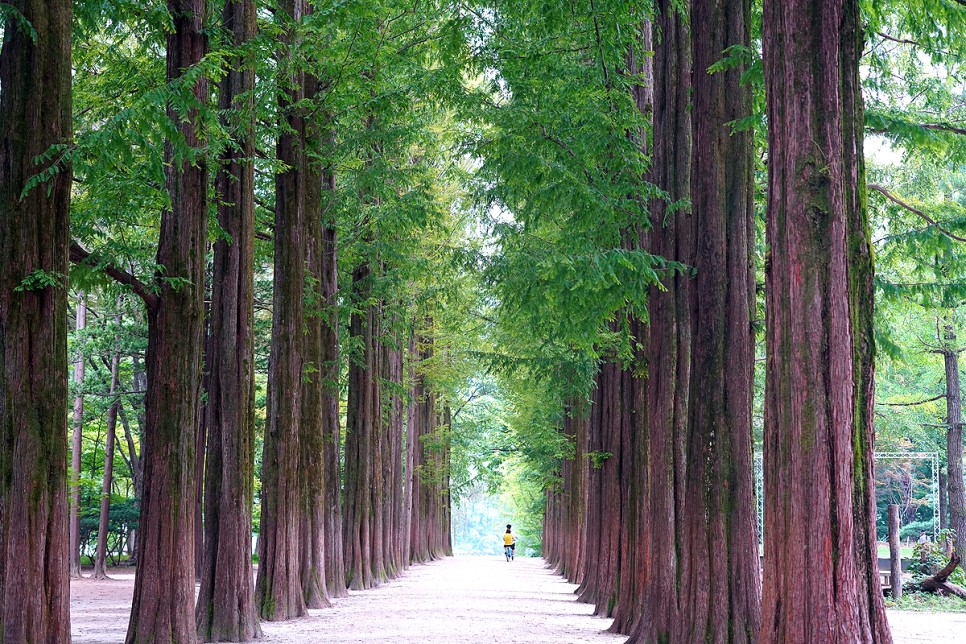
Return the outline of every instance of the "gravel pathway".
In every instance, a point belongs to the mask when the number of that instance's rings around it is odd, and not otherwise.
[[[605,632],[611,621],[590,616],[591,606],[575,602],[573,592],[575,586],[552,574],[541,559],[522,558],[508,563],[501,557],[460,556],[413,567],[396,580],[369,591],[355,592],[329,609],[311,611],[308,618],[287,622],[263,623],[264,641],[273,643],[364,642],[474,644],[481,643],[558,644],[574,642],[623,642],[625,638]],[[74,644],[111,644],[123,642],[133,588],[133,574],[128,570],[112,571],[112,581],[79,580],[71,583],[71,613]],[[890,611],[889,616],[896,644],[938,642],[966,644],[966,613],[940,614]]]

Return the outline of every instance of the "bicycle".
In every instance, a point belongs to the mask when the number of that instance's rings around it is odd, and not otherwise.
[[[506,559],[508,562],[514,559],[514,555],[512,546],[506,544],[505,549],[505,553]]]

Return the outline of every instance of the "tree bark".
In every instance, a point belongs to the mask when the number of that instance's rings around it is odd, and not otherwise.
[[[115,449],[117,416],[120,403],[119,398],[115,398],[118,386],[120,353],[116,351],[112,357],[111,363],[109,396],[112,398],[106,419],[107,431],[105,451],[105,460],[102,484],[98,534],[93,573],[92,577],[96,579],[107,579],[106,564],[107,536],[109,527],[109,518],[111,502],[111,492],[113,477],[113,462]]]
[[[863,112],[858,69],[862,45],[858,0],[836,0],[819,4],[804,0],[764,4],[764,57],[769,135],[767,237],[770,250],[766,263],[767,347],[764,459],[765,474],[764,579],[761,642],[891,642],[877,572],[873,462],[873,269],[862,154]]]
[[[305,367],[302,383],[302,416],[300,424],[300,460],[302,495],[301,534],[301,584],[307,608],[319,608],[331,606],[326,585],[325,560],[326,513],[325,504],[324,441],[326,401],[322,344],[327,313],[323,290],[323,281],[329,269],[324,263],[331,257],[326,253],[322,209],[322,194],[326,181],[325,172],[318,158],[323,144],[324,128],[319,117],[306,117],[303,162],[303,198],[305,215],[307,284],[310,291],[307,298],[304,345]],[[317,98],[320,82],[307,72],[304,81],[305,98],[310,101]],[[311,12],[311,6],[306,4],[306,13]]]
[[[218,95],[224,126],[235,131],[234,144],[224,150],[214,186],[219,197],[218,222],[227,237],[215,242],[212,281],[207,418],[207,448],[205,478],[205,551],[195,617],[199,637],[205,641],[246,642],[261,636],[254,596],[252,553],[252,515],[255,443],[254,399],[254,167],[252,159],[254,155],[254,66],[238,53],[230,58]],[[255,37],[258,24],[255,0],[228,0],[223,7],[222,25],[231,46],[242,47]],[[233,109],[240,119],[236,123],[227,114]]]
[[[84,404],[83,386],[85,377],[85,356],[83,350],[78,350],[73,373],[75,392],[72,415],[71,483],[71,499],[69,516],[70,548],[69,557],[70,577],[75,578],[82,578],[80,560],[80,532],[79,511],[81,500],[80,482],[83,438]],[[85,329],[87,315],[86,296],[81,292],[76,311],[75,330],[80,333]]]
[[[374,568],[375,515],[379,511],[375,506],[374,461],[378,447],[378,434],[382,421],[381,354],[379,341],[380,331],[380,316],[377,305],[371,301],[373,273],[369,260],[365,260],[352,272],[353,296],[356,303],[349,325],[350,343],[361,347],[361,355],[350,359],[345,459],[345,510],[343,536],[346,576],[349,589],[356,590],[371,588],[378,583],[380,570]]]
[[[946,381],[947,429],[947,504],[949,521],[948,525],[954,532],[954,545],[957,552],[961,553],[966,552],[966,499],[964,493],[963,446],[963,427],[961,409],[961,395],[958,352],[956,330],[948,318],[943,325],[943,353]]]
[[[0,475],[0,638],[5,642],[61,643],[70,641],[69,604],[66,408],[68,400],[67,337],[67,279],[71,165],[61,157],[72,136],[71,99],[71,2],[64,0],[14,0],[8,3],[0,59]],[[59,170],[29,190],[24,190],[31,178],[54,166]],[[32,26],[35,37],[18,23],[18,14]]]
[[[196,642],[197,637],[194,619],[194,529],[196,425],[200,393],[204,311],[208,172],[203,156],[177,154],[171,141],[165,147],[167,188],[172,208],[162,213],[156,263],[164,269],[156,275],[157,295],[147,299],[148,318],[147,379],[143,451],[144,485],[137,541],[139,557],[127,642]],[[200,62],[207,50],[205,30],[205,2],[201,0],[169,0],[168,9],[174,29],[167,36],[167,79],[172,83]],[[167,116],[177,125],[185,146],[199,152],[206,144],[200,137],[197,108],[189,108],[183,113],[171,102]],[[201,77],[191,89],[195,101],[204,102],[208,97],[208,81]]]
[[[947,529],[949,525],[948,506],[948,476],[946,467],[940,467],[939,476],[939,488],[938,492],[939,496],[940,528],[942,530]]]
[[[669,641],[680,611],[681,553],[685,539],[683,506],[686,469],[686,436],[691,375],[694,296],[693,277],[673,273],[664,279],[664,288],[652,287],[649,294],[649,325],[647,400],[647,429],[643,447],[644,473],[643,573],[640,618],[632,631],[631,642]],[[668,193],[668,200],[656,199],[651,205],[650,251],[690,266],[695,262],[695,222],[689,210],[670,208],[672,203],[686,203],[691,197],[692,126],[690,109],[691,61],[690,33],[687,20],[670,1],[660,1],[654,25],[653,96],[653,122],[654,140],[652,181]]]
[[[306,218],[304,210],[303,163],[304,122],[296,105],[303,98],[301,74],[295,75],[288,68],[290,54],[283,49],[280,62],[284,91],[278,100],[283,129],[277,144],[277,157],[287,168],[276,176],[275,228],[274,233],[275,255],[272,338],[269,370],[268,419],[262,463],[261,523],[258,542],[259,564],[256,586],[256,601],[261,618],[269,620],[286,620],[306,615],[307,611],[300,578],[302,497],[300,479],[300,436],[302,417],[302,380],[304,372],[304,301],[306,277]],[[287,0],[280,4],[277,16],[289,32],[284,39],[287,47],[292,45],[292,24],[302,19],[301,0]]]
[[[696,272],[690,391],[701,394],[691,396],[688,409],[684,531],[681,552],[679,615],[671,640],[679,642],[701,641],[743,643],[757,642],[760,625],[761,588],[752,457],[752,415],[754,348],[755,287],[754,272],[753,142],[751,132],[732,132],[730,123],[752,113],[751,87],[741,82],[745,64],[712,74],[708,70],[730,47],[750,47],[751,0],[693,0],[691,17],[694,63],[692,73],[693,152],[691,200],[697,236]]]
[[[900,542],[899,535],[900,527],[899,506],[891,503],[888,507],[888,538],[890,553],[890,564],[891,592],[893,600],[897,600],[901,598],[902,594],[902,575],[900,551]]]
[[[628,315],[627,323],[632,351],[632,359],[621,363],[618,420],[620,431],[619,483],[622,497],[615,585],[616,594],[610,607],[598,607],[598,611],[614,615],[611,632],[630,633],[639,617],[643,586],[643,574],[644,538],[642,534],[646,488],[644,449],[647,424],[646,386],[648,327],[632,315]],[[628,72],[642,79],[632,87],[632,94],[638,110],[646,118],[653,117],[654,79],[650,55],[640,55],[632,49],[627,60]],[[647,247],[644,229],[631,225],[623,233],[622,246],[629,250],[640,250]],[[652,50],[652,27],[649,21],[641,25],[641,48],[646,52]],[[643,155],[649,152],[646,133],[634,133],[638,145]]]
[[[337,247],[337,235],[334,218],[330,215],[323,224],[322,235],[323,269],[321,279],[322,296],[325,315],[322,327],[321,364],[324,379],[322,408],[323,457],[324,463],[326,532],[325,537],[325,565],[326,585],[331,597],[340,598],[348,595],[343,554],[342,478],[340,452],[341,433],[340,422],[340,367]],[[333,174],[327,172],[325,184],[330,199],[335,187],[335,179]]]

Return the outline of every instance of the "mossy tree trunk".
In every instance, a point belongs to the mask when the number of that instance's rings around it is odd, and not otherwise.
[[[323,337],[327,314],[323,282],[329,269],[324,263],[332,257],[326,253],[322,207],[322,197],[327,179],[319,157],[323,143],[324,127],[318,116],[308,116],[305,121],[305,136],[303,160],[303,206],[305,214],[307,290],[303,347],[305,364],[302,382],[302,414],[300,422],[300,477],[302,489],[300,572],[303,594],[308,608],[319,608],[331,606],[326,585],[325,560],[325,541],[326,535],[324,451],[325,427],[325,366],[323,362]],[[314,76],[306,73],[304,81],[305,98],[310,101],[318,98],[320,83]],[[305,11],[310,12],[311,8],[308,4]]]
[[[693,0],[691,7],[692,50],[694,55],[692,90],[693,147],[691,199],[697,246],[690,389],[692,393],[688,407],[685,500],[679,616],[671,641],[683,642],[702,641],[748,643],[757,641],[760,625],[760,573],[752,458],[752,418],[755,294],[754,266],[753,143],[751,131],[733,132],[731,123],[752,113],[751,87],[740,81],[746,66],[740,65],[715,74],[708,71],[731,47],[750,47],[751,0]]]
[[[148,315],[147,382],[143,451],[144,485],[137,541],[138,563],[132,608],[126,642],[197,642],[194,618],[194,528],[196,425],[200,392],[204,314],[205,260],[208,207],[207,191],[208,175],[203,157],[189,159],[170,142],[166,144],[167,186],[172,209],[162,213],[156,264],[165,268],[156,277],[156,297],[146,294]],[[174,28],[167,36],[167,78],[173,82],[201,61],[208,48],[205,27],[205,3],[201,0],[169,0],[168,8]],[[167,116],[178,126],[185,146],[193,151],[203,148],[196,107],[181,113],[171,104]],[[199,103],[208,100],[208,81],[202,77],[190,90]]]
[[[302,19],[302,3],[295,0],[284,0],[275,15],[286,31],[280,57],[280,79],[284,90],[278,99],[282,130],[277,141],[277,156],[286,168],[276,176],[273,319],[269,370],[268,415],[262,463],[262,505],[258,545],[259,565],[255,588],[257,609],[265,620],[286,620],[306,615],[307,611],[301,581],[301,524],[302,504],[300,435],[302,418],[302,386],[305,358],[304,352],[305,300],[307,239],[304,206],[304,121],[297,106],[303,95],[303,74],[291,69],[290,46],[295,23]]]
[[[767,237],[770,249],[766,262],[767,348],[764,454],[765,504],[762,642],[891,642],[877,572],[873,462],[873,269],[862,154],[863,112],[858,69],[862,45],[858,0],[840,0],[822,3],[789,0],[765,4],[763,41],[769,135]]]
[[[663,288],[651,287],[649,294],[649,333],[647,354],[647,426],[642,448],[644,488],[642,586],[640,617],[631,632],[631,641],[649,642],[669,641],[680,612],[681,550],[684,538],[685,439],[691,376],[694,294],[693,276],[682,274],[670,274],[663,278]],[[651,230],[648,234],[650,252],[690,266],[694,266],[696,229],[690,210],[680,205],[691,200],[691,119],[690,110],[691,52],[688,20],[670,0],[660,0],[654,20],[653,99],[653,126],[654,138],[652,182],[668,194],[668,199],[655,199],[651,205]]]
[[[323,218],[322,238],[323,268],[321,276],[321,292],[324,315],[322,328],[321,363],[323,381],[322,420],[325,499],[324,503],[325,521],[325,579],[327,589],[332,597],[344,597],[348,595],[345,574],[343,546],[342,473],[340,454],[341,433],[339,404],[340,360],[338,294],[338,266],[337,234],[333,215],[327,214]],[[325,194],[330,200],[335,188],[335,177],[329,170],[325,177]],[[325,213],[331,213],[331,207],[324,199]]]
[[[214,244],[207,417],[207,454],[205,476],[205,551],[195,617],[199,636],[205,641],[249,641],[261,635],[254,595],[251,537],[255,443],[254,404],[254,164],[254,104],[250,93],[254,86],[254,65],[242,55],[233,56],[220,86],[219,107],[223,114],[236,109],[238,117],[223,122],[234,135],[235,144],[225,149],[214,185],[219,196],[218,223],[227,236]],[[228,0],[222,11],[222,26],[232,46],[241,47],[256,36],[256,6],[254,0]]]
[[[372,588],[379,580],[373,566],[374,520],[374,492],[373,459],[382,418],[381,355],[379,340],[381,326],[379,308],[372,300],[374,272],[368,262],[364,262],[353,271],[352,280],[355,305],[349,327],[350,343],[361,348],[361,355],[350,357],[345,460],[345,510],[343,530],[347,583],[350,590]]]
[[[62,643],[70,640],[69,609],[66,409],[68,404],[67,371],[67,277],[71,168],[58,152],[52,156],[60,171],[25,193],[26,182],[52,165],[50,160],[37,165],[36,159],[71,142],[71,37],[72,3],[66,0],[13,0],[8,8],[0,57],[0,603],[0,639],[6,642]],[[18,13],[33,27],[36,37],[16,23]]]

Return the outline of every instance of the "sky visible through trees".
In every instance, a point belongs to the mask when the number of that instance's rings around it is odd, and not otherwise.
[[[0,635],[4,642],[68,642],[70,579],[109,577],[114,566],[134,566],[136,577],[127,642],[251,641],[266,621],[295,619],[398,577],[407,567],[463,551],[496,552],[502,526],[513,522],[522,553],[542,555],[618,633],[635,642],[891,642],[878,576],[877,543],[886,540],[886,505],[899,504],[903,538],[931,535],[940,567],[966,550],[960,357],[966,335],[966,7],[964,0],[567,0],[392,0],[333,2],[318,0],[14,0],[0,4]]]

